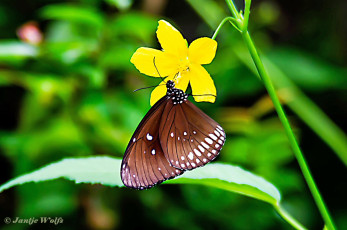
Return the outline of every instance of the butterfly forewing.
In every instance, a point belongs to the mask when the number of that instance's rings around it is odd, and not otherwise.
[[[159,126],[165,106],[169,101],[164,97],[153,106],[142,121],[136,130],[129,143],[122,162],[121,177],[124,184],[128,187],[139,189],[144,189],[149,188],[168,179],[172,178],[183,173],[184,172],[171,166],[165,157],[159,140]]]
[[[225,132],[221,126],[211,118],[204,113],[192,103],[186,99],[182,104],[170,105],[172,102],[167,104],[164,110],[160,126],[160,142],[165,156],[173,167],[183,170],[190,170],[204,165],[213,160],[219,153],[225,141]]]

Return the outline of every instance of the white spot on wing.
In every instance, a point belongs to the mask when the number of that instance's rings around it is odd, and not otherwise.
[[[183,156],[181,156],[181,159],[184,160],[186,158]]]
[[[218,148],[221,146],[218,144],[216,144],[215,147]]]
[[[213,142],[210,138],[206,137],[205,140],[208,144],[213,144]]]
[[[202,146],[198,145],[199,150],[202,152],[206,151],[205,150]]]
[[[136,138],[133,138],[133,142],[137,141],[136,140]]]
[[[196,149],[194,149],[194,151],[197,156],[201,156],[201,153]]]
[[[206,164],[207,160],[206,157],[205,159],[204,157],[203,162],[205,162]]]
[[[224,132],[221,130],[217,129],[218,132],[223,136],[224,136]]]
[[[154,149],[151,151],[152,155],[155,155],[156,153],[155,149]]]
[[[215,130],[214,132],[219,138],[220,134],[220,133]]]
[[[193,134],[196,134],[196,131],[193,131]]]
[[[187,132],[182,133],[185,135],[187,135]]]
[[[192,166],[195,167],[196,167],[196,164],[195,163],[191,163]]]
[[[182,163],[181,166],[183,168],[185,168],[185,164]]]
[[[192,152],[191,152],[188,154],[188,158],[191,160],[193,160],[194,156]]]
[[[196,162],[198,165],[200,162],[200,161],[197,157]]]
[[[208,146],[205,142],[201,142],[202,145],[207,149],[209,149],[209,144]]]
[[[210,156],[213,154],[209,153],[207,155],[208,157],[212,157]]]
[[[217,140],[218,138],[213,134],[209,134],[209,135],[213,140]]]
[[[147,137],[146,135],[147,140],[151,141],[152,139],[153,141],[153,136],[150,135],[150,133],[147,133]]]
[[[161,168],[159,166],[158,170],[161,171]]]
[[[223,143],[223,141],[222,140],[218,140],[218,143],[222,145]]]
[[[174,133],[172,131],[171,133],[171,137],[174,137]]]
[[[214,155],[215,153],[216,155],[217,151],[213,149],[212,152]]]

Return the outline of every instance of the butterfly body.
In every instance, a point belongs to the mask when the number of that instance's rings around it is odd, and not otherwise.
[[[204,165],[217,157],[225,141],[225,133],[222,127],[211,118],[204,113],[188,100],[188,95],[181,90],[176,88],[173,81],[166,82],[167,94],[156,103],[149,111],[140,123],[133,135],[128,145],[123,158],[121,169],[121,177],[124,184],[128,187],[138,189],[147,189],[157,184],[180,175],[186,170],[190,170]]]

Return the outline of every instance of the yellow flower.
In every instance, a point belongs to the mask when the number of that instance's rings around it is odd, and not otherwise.
[[[157,31],[157,37],[162,48],[162,50],[142,47],[136,50],[131,59],[131,61],[141,73],[154,77],[166,77],[165,81],[174,80],[176,87],[184,91],[185,92],[190,82],[195,101],[199,102],[204,101],[215,103],[216,89],[214,83],[208,72],[200,65],[212,63],[217,47],[217,43],[215,40],[205,37],[199,38],[195,40],[188,46],[187,42],[183,37],[180,32],[169,23],[160,19]],[[166,94],[166,86],[158,86],[152,91],[150,103],[152,106],[162,97]],[[161,82],[160,85],[166,84],[165,82]]]

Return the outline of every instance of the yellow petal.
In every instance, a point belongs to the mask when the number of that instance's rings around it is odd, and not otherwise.
[[[158,28],[156,34],[157,32],[157,37],[164,51],[175,55],[180,58],[186,58],[188,54],[188,49],[187,42],[183,37],[180,32],[169,23],[163,20],[161,20],[160,19]]]
[[[184,91],[185,92],[188,86],[189,80],[189,79],[190,78],[182,76],[184,77],[172,75],[165,79],[165,82],[163,81],[152,91],[150,101],[151,106],[152,106],[159,100],[164,96],[166,95],[167,90],[166,86],[166,82],[169,80],[174,80],[175,84],[175,87]]]
[[[158,50],[149,48],[142,47],[137,49],[130,60],[140,72],[149,76],[155,77],[159,77],[159,73],[163,77],[173,74],[175,74],[177,70],[178,60],[174,55],[171,55]]]
[[[159,100],[164,96],[166,95],[167,90],[166,86],[166,82],[169,80],[174,80],[172,79],[176,76],[173,75],[166,77],[165,81],[163,81],[152,91],[150,101],[150,105],[152,106]]]
[[[195,64],[191,64],[189,70],[190,68],[190,71],[186,73],[189,75],[191,87],[192,89],[192,93],[196,102],[202,102],[202,101],[214,103],[216,98],[216,89],[213,81],[209,74],[201,65]]]
[[[165,96],[167,91],[166,84],[166,83],[162,81],[156,88],[152,91],[150,101],[150,105],[152,106],[159,100],[164,96]]]
[[[188,57],[189,55],[189,60],[191,63],[202,64],[207,64],[211,63],[215,56],[216,51],[217,47],[217,42],[210,38],[205,37],[194,40],[190,45],[189,48],[189,52]]]
[[[189,75],[184,74],[182,75],[180,74],[173,79],[175,83],[175,88],[180,89],[184,92],[186,91],[188,86],[189,80]]]

